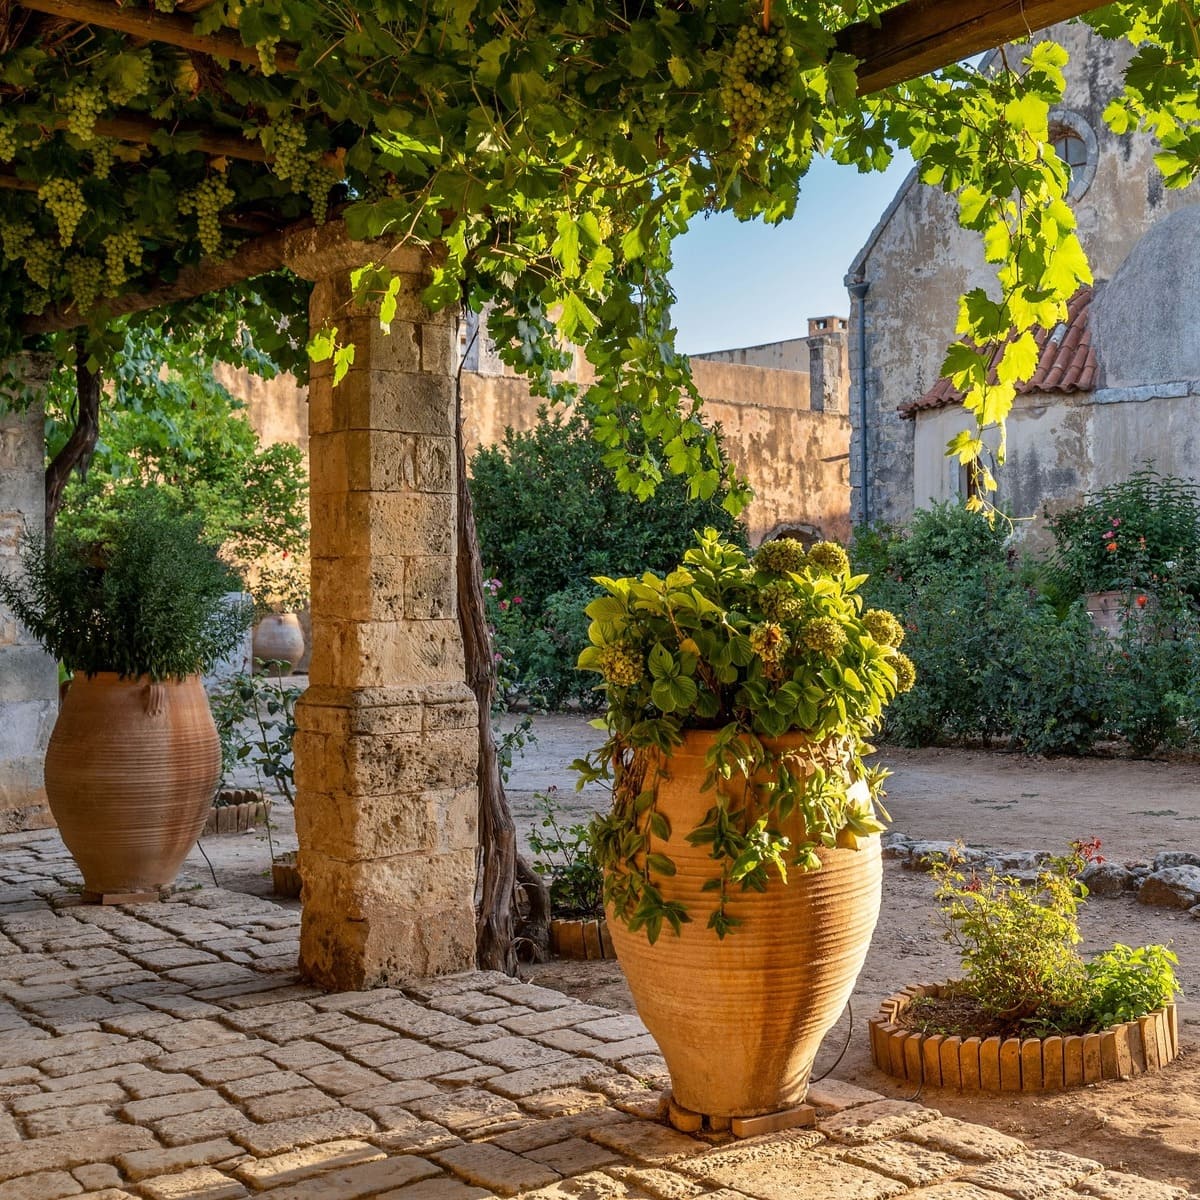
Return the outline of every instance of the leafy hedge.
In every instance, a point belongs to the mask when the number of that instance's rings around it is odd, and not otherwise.
[[[486,571],[495,578],[488,603],[498,652],[506,658],[505,680],[510,699],[536,699],[556,708],[571,702],[594,706],[594,679],[575,670],[576,659],[587,640],[588,621],[582,610],[601,591],[590,581],[595,575],[618,576],[668,569],[692,543],[693,530],[713,526],[745,545],[743,528],[721,507],[721,493],[706,501],[688,497],[686,481],[673,475],[662,480],[653,496],[643,502],[620,490],[580,414],[548,416],[544,411],[541,423],[528,433],[507,430],[502,444],[479,449],[470,460],[471,490]]]
[[[1008,545],[1007,526],[956,506],[944,505],[918,512],[905,532],[881,525],[858,531],[854,546],[855,568],[872,574],[865,591],[869,603],[894,610],[906,628],[904,648],[917,666],[917,686],[892,704],[885,733],[905,745],[1002,740],[1034,754],[1086,753],[1102,739],[1122,739],[1135,754],[1146,755],[1161,746],[1200,744],[1200,618],[1182,581],[1156,573],[1153,591],[1130,587],[1123,633],[1113,640],[1098,632],[1087,613],[1084,599],[1046,585],[1045,564],[1018,561]]]

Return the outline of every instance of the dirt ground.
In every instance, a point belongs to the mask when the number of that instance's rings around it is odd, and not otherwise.
[[[1060,849],[1076,837],[1099,836],[1106,856],[1119,861],[1145,859],[1162,849],[1200,849],[1200,764],[1113,759],[1043,760],[983,751],[884,749],[878,758],[893,771],[887,801],[895,828],[909,835],[1018,849]],[[1082,912],[1085,955],[1114,943],[1171,942],[1180,959],[1184,1055],[1163,1072],[1137,1082],[1104,1084],[1043,1097],[983,1098],[940,1089],[927,1089],[919,1099],[947,1114],[993,1126],[1038,1147],[1060,1149],[1094,1158],[1107,1165],[1196,1189],[1200,1185],[1200,923],[1186,913],[1143,907],[1134,900],[1094,898]],[[845,1016],[827,1039],[816,1069],[893,1097],[911,1098],[911,1091],[875,1069],[870,1061],[864,1024],[884,996],[908,983],[946,979],[955,974],[956,958],[942,938],[928,876],[885,863],[883,913],[852,1001],[853,1019]],[[519,828],[525,833],[537,816],[533,793],[553,785],[575,820],[602,806],[606,798],[599,788],[575,795],[568,763],[595,743],[599,735],[580,718],[550,717],[535,722],[539,741],[516,766],[509,786]],[[557,961],[528,968],[537,981],[603,1005],[632,1011],[632,1001],[617,963],[572,963]]]

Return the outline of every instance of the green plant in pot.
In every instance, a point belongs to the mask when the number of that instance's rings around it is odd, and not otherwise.
[[[224,596],[235,585],[213,546],[202,538],[199,518],[154,488],[128,488],[94,520],[62,535],[49,545],[35,533],[24,535],[19,574],[0,578],[0,599],[45,647],[74,673],[47,750],[45,777],[47,795],[64,840],[84,875],[84,898],[106,902],[153,898],[170,883],[203,827],[222,765],[218,736],[199,675],[233,648],[251,615],[225,604]]]
[[[591,645],[580,655],[579,667],[600,673],[607,702],[605,745],[577,765],[582,781],[603,778],[613,783],[613,811],[597,820],[591,834],[603,869],[609,927],[641,1016],[664,1052],[677,1105],[719,1120],[792,1110],[802,1102],[819,1042],[841,1013],[865,957],[880,903],[881,772],[862,761],[888,700],[913,684],[913,665],[898,649],[903,632],[891,613],[864,610],[844,549],[820,542],[809,551],[792,539],[765,543],[752,558],[708,529],[668,576],[596,580],[609,593],[588,605]]]

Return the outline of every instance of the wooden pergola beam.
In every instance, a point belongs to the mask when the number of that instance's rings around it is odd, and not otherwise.
[[[918,77],[1006,43],[1026,40],[1032,33],[1102,6],[1095,0],[910,0],[880,15],[878,23],[860,22],[839,32],[835,48],[859,60],[858,94],[863,96]]]
[[[108,317],[117,317],[150,310],[228,288],[256,276],[280,269],[284,264],[285,243],[295,230],[311,224],[305,221],[290,227],[244,242],[226,259],[211,258],[181,269],[175,279],[122,295],[105,302],[103,308]],[[76,308],[56,306],[39,315],[26,318],[21,327],[24,335],[47,334],[77,327],[84,321]]]
[[[96,27],[118,31],[132,36],[173,45],[183,49],[234,61],[257,68],[260,64],[257,48],[243,44],[237,35],[227,32],[200,35],[195,32],[193,20],[183,15],[159,12],[151,7],[119,6],[99,0],[15,0],[18,5],[26,9]],[[275,51],[275,67],[279,72],[290,73],[297,69],[297,52],[281,44]]]

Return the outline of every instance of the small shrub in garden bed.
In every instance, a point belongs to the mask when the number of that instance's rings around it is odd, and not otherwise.
[[[1076,949],[1079,943],[1078,912],[1088,893],[1079,876],[1090,861],[1103,861],[1096,841],[1074,843],[1068,855],[1051,860],[1030,884],[991,868],[981,872],[966,869],[953,855],[934,866],[936,894],[947,937],[960,951],[963,976],[952,997],[923,997],[908,1007],[903,1023],[918,1030],[967,1036],[1034,1037],[1092,1032],[1145,1015],[1172,1002],[1178,986],[1175,955],[1167,946],[1155,945],[1134,949],[1118,944],[1085,962]]]
[[[603,878],[587,823],[569,823],[565,812],[557,797],[557,788],[551,787],[547,792],[535,794],[542,814],[538,828],[530,832],[529,843],[535,855],[533,866],[538,873],[549,880],[551,915],[555,918],[603,918]]]

